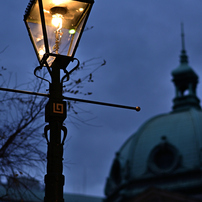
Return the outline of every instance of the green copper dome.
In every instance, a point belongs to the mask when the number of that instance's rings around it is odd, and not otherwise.
[[[184,49],[184,40],[181,55],[180,65],[172,71],[173,81],[175,86],[176,94],[173,103],[173,110],[169,113],[156,116],[152,118],[143,124],[136,133],[133,134],[123,145],[120,150],[116,153],[107,182],[105,187],[106,201],[125,201],[124,199],[137,195],[150,187],[154,187],[193,195],[198,194],[202,194],[201,188],[202,186],[202,113],[196,93],[196,89],[198,81],[198,76],[188,64],[188,58]]]
[[[194,108],[189,109],[184,111],[159,115],[149,120],[144,124],[140,128],[136,133],[129,138],[117,153],[113,163],[109,177],[105,188],[105,192],[108,197],[121,194],[134,195],[141,192],[150,187],[154,186],[159,188],[177,191],[185,191],[192,192],[198,190],[202,185],[202,136],[202,111]]]

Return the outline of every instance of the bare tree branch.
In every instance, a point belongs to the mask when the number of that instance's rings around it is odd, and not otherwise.
[[[34,191],[29,187],[27,179],[30,179],[34,182],[33,178],[30,171],[34,171],[40,175],[45,174],[40,171],[45,167],[46,157],[46,153],[41,149],[42,145],[46,144],[45,139],[42,135],[43,127],[46,124],[40,119],[44,118],[44,109],[48,98],[42,98],[37,96],[20,94],[7,92],[0,92],[0,102],[1,106],[0,111],[1,113],[0,120],[0,177],[3,176],[7,179],[7,183],[2,185],[4,189],[4,193],[0,193],[0,199],[11,199],[13,195],[21,199],[28,194],[35,195]],[[89,95],[91,92],[82,92],[83,90],[82,86],[84,81],[93,82],[93,74],[96,70],[105,65],[105,61],[101,61],[96,58],[89,59],[91,60],[83,62],[77,71],[77,73],[81,72],[82,77],[75,76],[68,82],[64,88],[64,93],[81,93]],[[68,101],[68,111],[70,119],[72,119],[74,124],[88,124],[92,119],[82,119],[82,113],[90,113],[78,107],[74,103],[76,102]],[[13,86],[14,88],[23,87],[38,92],[47,90],[47,85],[44,81],[37,78],[27,84]],[[12,75],[10,75],[6,83],[2,76],[2,83],[0,86],[8,86]],[[47,71],[41,73],[44,78],[48,77]],[[6,69],[2,68],[0,71],[2,74]],[[83,76],[85,72],[87,74]]]

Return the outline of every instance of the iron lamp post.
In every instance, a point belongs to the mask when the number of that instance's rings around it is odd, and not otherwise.
[[[64,202],[63,195],[64,178],[63,171],[63,146],[67,133],[67,129],[62,125],[66,117],[66,103],[63,99],[62,91],[63,81],[69,79],[69,74],[77,68],[79,64],[78,59],[78,65],[69,72],[65,69],[71,61],[75,60],[74,55],[75,53],[89,15],[93,4],[95,0],[31,0],[25,12],[24,19],[30,38],[40,64],[35,70],[34,72],[37,77],[36,71],[46,67],[50,75],[51,79],[49,90],[49,100],[45,109],[45,121],[49,123],[44,128],[45,139],[46,138],[48,146],[47,157],[47,173],[45,176],[45,193],[44,202]],[[61,70],[64,70],[64,75],[61,79]]]
[[[73,57],[77,48],[93,4],[95,0],[31,0],[25,12],[24,19],[30,38],[40,64],[34,71],[35,76],[49,82],[49,94],[21,90],[19,89],[12,89],[0,87],[0,91],[19,93],[31,95],[43,96],[49,98],[45,108],[45,120],[48,124],[45,126],[44,131],[48,146],[47,157],[47,173],[45,176],[45,193],[44,202],[64,202],[63,195],[64,178],[63,171],[63,147],[65,139],[67,135],[67,129],[63,125],[63,123],[66,118],[66,102],[62,100],[71,100],[80,102],[119,108],[140,111],[140,107],[135,107],[96,101],[82,99],[62,96],[63,82],[69,79],[69,75],[79,66],[79,60]],[[46,67],[50,75],[51,81],[37,75],[38,70],[40,70]],[[77,65],[69,71],[65,70],[70,62],[76,60],[78,61]],[[64,70],[64,75],[61,79],[61,70]]]

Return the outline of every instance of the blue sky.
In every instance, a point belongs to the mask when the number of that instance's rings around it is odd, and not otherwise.
[[[82,62],[94,58],[105,59],[107,64],[93,74],[94,83],[85,83],[85,90],[93,92],[92,96],[77,95],[81,98],[134,106],[139,106],[143,109],[138,113],[134,111],[86,104],[77,104],[77,106],[89,112],[81,116],[87,119],[94,118],[88,124],[81,124],[77,127],[67,119],[66,125],[68,129],[68,140],[65,145],[64,157],[66,164],[64,168],[65,179],[65,192],[103,196],[104,184],[115,154],[126,139],[137,130],[139,126],[149,118],[157,114],[170,112],[172,107],[172,100],[174,96],[174,87],[171,81],[171,71],[178,66],[181,47],[180,28],[180,23],[184,22],[185,36],[185,46],[189,57],[190,65],[201,78],[202,74],[202,2],[198,0],[138,0],[134,1],[108,0],[97,0],[94,5],[87,24],[88,28],[94,25],[93,29],[84,33],[75,56]],[[0,57],[0,65],[5,66],[17,79],[18,84],[29,81],[33,76],[33,71],[38,63],[23,21],[23,16],[29,0],[8,0],[0,2],[0,33],[1,39],[0,50],[8,47]],[[202,87],[199,79],[198,96],[202,98]]]

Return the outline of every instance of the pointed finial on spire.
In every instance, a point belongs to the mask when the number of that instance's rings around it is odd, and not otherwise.
[[[185,50],[185,45],[184,32],[184,26],[182,22],[181,25],[181,34],[182,46],[182,50]]]
[[[183,64],[181,63],[186,63],[187,65],[188,61],[188,56],[186,54],[185,45],[184,30],[184,25],[185,24],[181,23],[181,33],[182,47],[180,58],[180,63]]]

